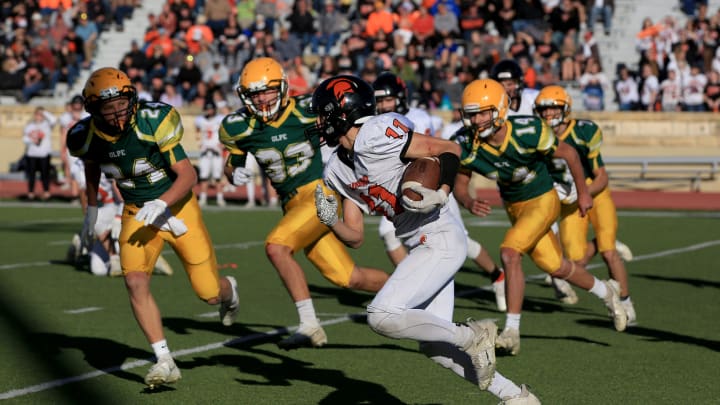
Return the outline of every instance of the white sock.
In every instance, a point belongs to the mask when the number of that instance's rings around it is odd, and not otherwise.
[[[597,296],[598,298],[603,299],[606,297],[607,293],[607,289],[605,283],[596,278],[594,278],[594,283],[593,287],[589,290],[589,292]]]
[[[199,195],[199,197],[201,200],[205,200],[207,198],[207,194],[205,192],[201,192]]]
[[[165,339],[162,340],[151,344],[151,345],[156,357],[158,359],[162,356],[169,356],[170,352],[169,348]]]
[[[218,192],[217,195],[217,199],[219,200],[223,200],[224,198],[223,192]]]
[[[255,187],[255,183],[251,181],[251,182],[246,184],[247,196],[248,202],[253,203],[255,202],[255,196],[256,192]]]
[[[306,299],[299,301],[295,302],[298,312],[300,320],[300,324],[317,325],[318,321],[313,304],[312,299]]]
[[[498,398],[502,399],[506,397],[512,397],[521,394],[521,388],[513,382],[502,375],[496,371],[492,381],[490,385],[487,390]]]
[[[521,314],[516,314],[508,313],[507,312],[506,317],[505,329],[515,329],[519,330],[519,329]]]
[[[456,324],[455,327],[454,340],[453,344],[462,350],[466,350],[471,344],[473,340],[474,336],[473,330],[469,327],[464,325],[460,325]]]

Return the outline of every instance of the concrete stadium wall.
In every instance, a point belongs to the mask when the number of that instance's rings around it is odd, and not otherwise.
[[[598,123],[602,128],[605,139],[603,150],[604,156],[720,156],[720,116],[712,113],[697,113],[593,112],[576,113],[577,118],[588,118]],[[0,106],[0,173],[8,173],[10,164],[20,158],[24,150],[22,139],[23,128],[30,119],[35,108],[34,106],[19,105],[15,106]],[[198,110],[180,109],[186,133],[182,142],[188,151],[197,151],[197,144],[195,137],[194,120]],[[53,135],[53,149],[59,152],[59,128]],[[63,112],[62,108],[48,106],[48,110],[58,116]],[[449,119],[451,113],[441,110],[442,117]]]

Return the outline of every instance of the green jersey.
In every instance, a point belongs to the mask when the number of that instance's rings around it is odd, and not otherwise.
[[[115,179],[124,200],[129,203],[140,204],[157,198],[169,189],[177,176],[171,169],[172,165],[187,157],[180,142],[184,132],[180,116],[176,110],[168,104],[156,102],[139,102],[136,114],[131,120],[132,124],[126,133],[119,136],[111,136],[100,131],[95,125],[91,116],[81,120],[72,127],[67,136],[67,147],[71,154],[85,161],[96,163],[107,177]]]
[[[584,174],[586,178],[594,179],[594,170],[604,166],[600,153],[600,149],[602,142],[602,133],[599,127],[594,122],[587,120],[571,120],[568,125],[564,133],[559,136],[560,140],[565,142],[574,148],[578,154]],[[549,168],[554,181],[569,187],[572,186],[573,180],[566,163],[564,159],[553,159],[549,164]]]
[[[248,152],[252,153],[283,201],[289,198],[297,188],[321,178],[323,167],[318,138],[308,139],[305,135],[305,130],[313,126],[316,117],[308,112],[303,99],[291,97],[287,106],[276,121],[263,123],[243,110],[232,113],[225,117],[220,128],[220,140],[230,152],[229,163],[232,167],[244,167]]]
[[[502,199],[509,203],[525,201],[546,193],[553,188],[553,181],[549,173],[546,161],[554,152],[558,144],[558,140],[551,129],[540,118],[529,116],[513,116],[506,119],[507,131],[503,144],[498,147],[493,146],[483,141],[479,137],[469,136],[467,129],[463,128],[454,137],[461,147],[461,170],[476,172],[497,182]]]

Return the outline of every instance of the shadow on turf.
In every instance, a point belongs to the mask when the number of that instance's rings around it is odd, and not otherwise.
[[[644,278],[653,281],[660,281],[667,282],[680,283],[699,288],[708,287],[716,288],[720,288],[720,283],[707,280],[697,279],[692,278],[670,277],[666,277],[654,275],[634,275],[634,277],[639,278]]]
[[[637,336],[646,337],[649,341],[681,343],[696,346],[718,352],[720,352],[720,341],[704,339],[656,329],[647,328],[639,326],[630,326],[623,333]],[[607,321],[585,319],[587,320],[578,320],[577,322],[584,325],[602,327],[607,328]]]

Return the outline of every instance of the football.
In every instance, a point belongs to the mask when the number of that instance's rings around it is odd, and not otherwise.
[[[401,182],[401,191],[403,195],[414,201],[418,201],[422,199],[421,195],[411,190],[406,186],[407,182],[417,182],[428,189],[437,190],[440,185],[440,165],[438,157],[425,157],[414,160],[406,167]]]

